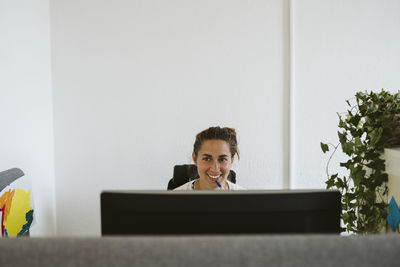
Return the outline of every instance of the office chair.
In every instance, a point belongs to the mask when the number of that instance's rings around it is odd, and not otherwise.
[[[186,164],[182,165],[175,165],[174,167],[173,178],[170,179],[167,189],[172,190],[186,183],[195,179],[199,178],[199,176],[197,170],[197,166],[193,164]],[[232,170],[231,169],[227,179],[232,183],[236,183],[236,173]]]

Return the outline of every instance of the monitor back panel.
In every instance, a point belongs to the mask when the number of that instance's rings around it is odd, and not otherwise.
[[[340,223],[341,199],[339,191],[253,191],[249,190],[224,192],[202,191],[115,191],[101,192],[101,221],[102,235],[144,235],[211,234],[248,234],[271,233],[340,233]]]

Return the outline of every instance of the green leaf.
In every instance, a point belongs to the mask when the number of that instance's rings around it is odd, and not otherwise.
[[[338,131],[338,135],[340,143],[342,144],[347,142],[346,135],[346,133],[342,133]]]
[[[355,144],[356,148],[361,148],[363,145],[359,136],[358,136],[356,137],[355,138]]]
[[[337,180],[335,184],[336,187],[339,188],[343,188],[344,186],[343,180],[341,178],[337,178]]]
[[[374,129],[371,133],[368,134],[369,139],[370,137],[370,143],[371,141],[370,145],[372,146],[375,146],[380,140],[382,136],[383,130],[383,128],[376,128],[378,129]]]
[[[321,150],[322,148],[323,153],[327,153],[325,152],[329,151],[329,148],[327,144],[320,142]]]
[[[331,175],[329,179],[325,182],[327,186],[327,189],[331,188],[335,186],[335,181],[338,176],[338,174],[333,174],[335,175]]]
[[[347,143],[342,143],[342,148],[343,152],[349,156],[351,156],[351,155],[353,152],[353,144],[349,142],[345,142]]]

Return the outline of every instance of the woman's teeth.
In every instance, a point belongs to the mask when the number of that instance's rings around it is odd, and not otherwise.
[[[213,176],[209,174],[208,175],[208,176],[214,179],[216,179],[220,177],[220,175],[214,176]]]

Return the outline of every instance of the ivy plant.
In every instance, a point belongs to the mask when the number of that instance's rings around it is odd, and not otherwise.
[[[339,119],[338,130],[339,143],[335,145],[330,143],[320,143],[322,151],[331,153],[326,167],[327,179],[326,184],[327,188],[336,188],[342,193],[342,212],[341,216],[345,226],[342,231],[357,233],[379,233],[386,224],[386,218],[388,214],[387,194],[388,190],[387,186],[388,176],[385,172],[385,161],[382,156],[384,148],[400,144],[400,91],[393,94],[383,89],[379,92],[357,92],[353,98],[346,101],[348,108],[347,112],[338,114]],[[347,169],[347,175],[329,174],[329,163],[339,147],[350,158],[339,165]]]

